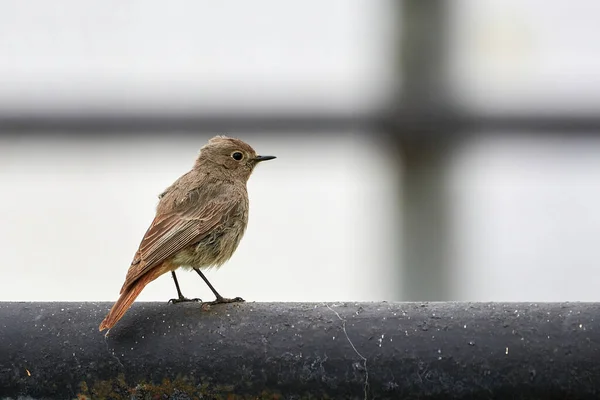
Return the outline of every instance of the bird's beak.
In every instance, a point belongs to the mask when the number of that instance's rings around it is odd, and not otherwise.
[[[256,162],[260,162],[274,159],[277,157],[273,156],[258,156],[254,159]]]

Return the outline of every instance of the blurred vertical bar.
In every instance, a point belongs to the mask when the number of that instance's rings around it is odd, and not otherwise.
[[[396,125],[396,138],[404,165],[403,174],[403,266],[401,299],[407,301],[440,301],[451,299],[446,259],[446,240],[448,232],[447,198],[444,189],[445,159],[455,132],[431,132],[443,125],[432,120],[432,124],[413,126]],[[440,0],[405,0],[401,9],[400,52],[401,58],[399,64],[402,86],[400,93],[399,104],[405,114],[418,121],[425,121],[429,118],[436,119],[451,111],[447,95],[445,50],[447,30],[447,3]],[[409,128],[417,131],[406,132]]]

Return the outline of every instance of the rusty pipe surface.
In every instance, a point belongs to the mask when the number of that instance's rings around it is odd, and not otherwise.
[[[0,302],[0,398],[172,398],[334,398],[353,399],[418,398],[422,399],[557,398],[598,398],[600,389],[600,303],[252,303],[219,305],[207,310],[198,304],[137,303],[107,335],[98,331],[98,326],[111,303],[30,303]]]

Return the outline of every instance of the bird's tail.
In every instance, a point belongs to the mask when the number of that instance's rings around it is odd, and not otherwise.
[[[149,283],[165,272],[158,268],[154,268],[154,269],[143,275],[128,287],[123,290],[119,298],[99,326],[99,331],[112,328],[122,317],[147,284]]]

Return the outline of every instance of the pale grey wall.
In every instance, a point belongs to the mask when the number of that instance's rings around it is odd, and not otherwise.
[[[274,0],[263,1],[103,2],[64,0],[59,3],[0,1],[0,112],[141,110],[154,111],[224,110],[230,107],[252,110],[364,110],[382,105],[394,90],[394,2],[363,0],[282,2]],[[260,167],[250,181],[251,219],[246,238],[230,263],[209,276],[225,295],[240,295],[253,300],[376,300],[397,298],[401,268],[399,199],[400,157],[365,131],[308,134],[300,132],[277,135],[234,133],[252,143],[260,152],[277,154],[278,160]],[[166,132],[150,138],[60,140],[54,136],[24,140],[16,136],[0,139],[0,300],[114,300],[135,249],[153,214],[157,194],[190,166],[200,146],[214,133],[201,132],[195,137]],[[600,188],[599,140],[543,139],[519,132],[498,132],[499,136],[487,136],[464,144],[448,163],[446,184],[452,229],[447,257],[457,300],[598,300],[597,278]],[[452,29],[446,40],[451,63],[447,76],[458,106],[490,113],[507,111],[584,112],[596,111],[600,82],[598,3],[592,0],[562,3],[542,1],[462,0],[451,3]],[[147,287],[141,300],[164,300],[174,295],[171,280],[166,276]],[[197,278],[189,275],[181,280],[186,295],[210,296]]]

